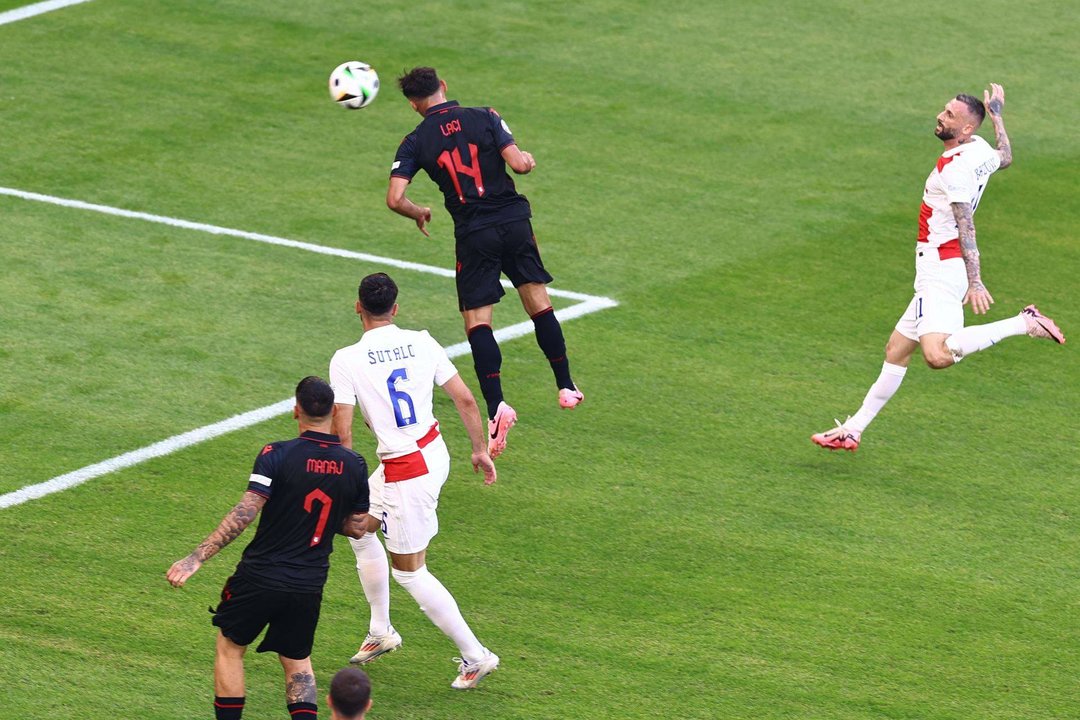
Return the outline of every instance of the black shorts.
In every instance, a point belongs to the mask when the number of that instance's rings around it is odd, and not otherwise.
[[[322,594],[264,589],[241,577],[232,576],[226,582],[221,594],[221,601],[213,615],[212,624],[220,628],[223,635],[235,644],[249,646],[269,624],[266,636],[256,649],[260,652],[272,651],[290,659],[301,660],[310,657],[321,606]]]
[[[504,272],[515,288],[533,282],[546,284],[552,281],[552,276],[544,269],[530,221],[526,219],[479,229],[458,240],[456,244],[456,283],[460,310],[472,309],[496,304],[505,293],[499,276]]]

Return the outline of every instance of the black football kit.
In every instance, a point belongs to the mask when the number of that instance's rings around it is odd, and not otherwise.
[[[247,490],[267,498],[255,536],[245,550],[233,576],[227,581],[212,623],[239,645],[249,645],[268,623],[271,627],[257,651],[271,650],[298,660],[309,655],[318,617],[322,590],[327,577],[334,535],[341,529],[346,518],[354,513],[366,513],[369,506],[367,467],[362,456],[341,446],[337,436],[307,430],[297,438],[266,445],[256,459]]]
[[[456,245],[457,283],[460,309],[470,309],[496,303],[505,292],[498,279],[504,271],[515,287],[528,282],[549,283],[552,279],[543,266],[530,223],[531,209],[528,200],[517,191],[501,154],[502,149],[516,143],[505,122],[494,109],[486,107],[461,107],[455,100],[429,107],[423,121],[400,143],[390,175],[411,180],[422,168],[442,191],[446,208],[454,220]]]

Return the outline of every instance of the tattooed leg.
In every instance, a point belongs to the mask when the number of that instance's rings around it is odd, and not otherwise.
[[[297,703],[308,703],[315,704],[317,700],[317,694],[315,678],[311,664],[310,657],[302,660],[296,660],[280,657],[285,672],[286,684],[286,702],[290,705]]]

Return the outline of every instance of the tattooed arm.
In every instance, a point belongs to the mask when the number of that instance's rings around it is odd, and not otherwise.
[[[971,304],[973,312],[977,314],[984,314],[989,310],[989,306],[994,302],[981,279],[980,255],[976,243],[975,227],[973,221],[973,210],[970,203],[952,203],[952,208],[957,225],[962,256],[966,268],[969,285],[963,300],[964,304]]]
[[[354,513],[346,518],[340,531],[340,534],[357,539],[362,538],[366,532],[375,532],[379,525],[378,521],[366,513]]]
[[[181,587],[187,579],[197,571],[206,560],[213,556],[239,536],[254,519],[268,499],[254,492],[246,492],[241,500],[223,519],[216,530],[209,536],[189,555],[173,564],[165,576],[174,587]]]
[[[990,90],[984,92],[984,104],[993,124],[996,138],[996,146],[1001,159],[1000,170],[1012,165],[1012,152],[1010,143],[1001,114],[1004,106],[1004,90],[999,84],[991,83]]]

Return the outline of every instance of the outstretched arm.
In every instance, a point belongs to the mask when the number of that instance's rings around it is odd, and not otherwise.
[[[415,221],[419,230],[426,236],[431,237],[425,226],[431,220],[432,216],[430,208],[416,205],[405,195],[409,182],[408,178],[393,175],[390,179],[386,201],[388,207],[395,212]]]
[[[984,92],[984,104],[993,124],[996,138],[996,145],[1001,161],[1000,168],[1003,169],[1012,164],[1012,154],[1011,145],[1004,124],[1002,114],[1004,103],[1004,90],[999,84],[991,83],[990,90]]]
[[[255,518],[268,499],[251,491],[245,493],[241,500],[223,519],[216,530],[209,536],[190,554],[172,565],[166,575],[168,581],[175,587],[181,587],[189,577],[195,573],[207,559],[211,558],[240,535]]]
[[[957,225],[962,256],[965,264],[969,285],[963,300],[964,305],[970,303],[974,314],[985,314],[994,301],[981,280],[980,256],[976,241],[972,204],[968,203],[952,203],[952,208]]]
[[[475,471],[483,470],[485,484],[489,485],[495,482],[497,475],[494,463],[487,451],[486,436],[478,406],[472,393],[458,374],[441,386],[452,399],[471,440],[472,446],[472,452],[471,461]]]

